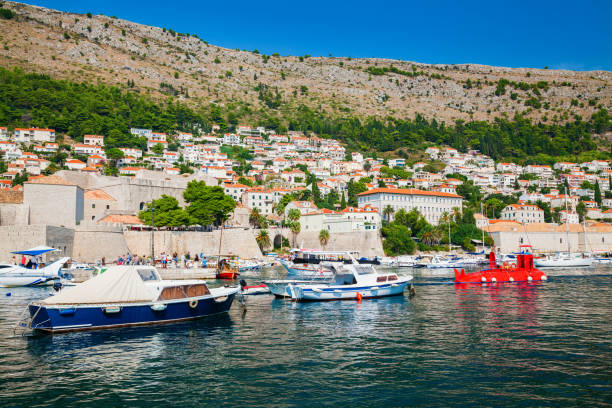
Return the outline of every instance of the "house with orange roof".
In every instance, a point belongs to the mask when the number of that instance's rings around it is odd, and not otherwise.
[[[104,136],[102,135],[84,135],[83,140],[84,144],[100,146],[103,147],[104,145]]]
[[[328,230],[333,237],[333,233],[357,232],[380,229],[381,223],[381,218],[377,208],[368,206],[361,208],[348,207],[342,210],[334,211],[327,209],[316,210],[302,214],[300,220],[302,231],[318,232],[322,230]]]
[[[273,192],[260,186],[259,186],[246,189],[242,196],[241,200],[244,206],[251,209],[258,209],[261,215],[270,215],[274,213],[273,209],[275,204]]]
[[[84,192],[84,221],[88,223],[96,223],[107,215],[111,211],[117,210],[118,203],[115,198],[103,190],[99,189],[94,189],[92,190],[88,190]]]
[[[14,137],[15,141],[22,143],[39,142],[55,142],[55,129],[27,128],[14,128]]]
[[[541,208],[534,204],[511,204],[502,209],[500,218],[506,220],[512,220],[522,224],[537,223],[544,223],[544,212]]]
[[[8,141],[9,139],[9,135],[8,128],[6,127],[0,127],[0,141]]]
[[[163,172],[169,175],[179,175],[180,173],[180,168],[174,167],[165,167],[163,170]]]
[[[230,196],[237,202],[241,201],[243,194],[246,190],[250,188],[249,186],[239,183],[225,183],[224,186],[224,193]]]
[[[133,157],[137,159],[142,158],[142,150],[141,150],[137,148],[118,148],[123,152],[124,156],[124,157],[129,156]]]
[[[87,164],[80,160],[76,159],[69,159],[71,160],[66,160],[66,166],[71,170],[80,170],[86,167],[88,165]]]
[[[456,208],[461,212],[463,198],[459,195],[450,193],[413,189],[391,188],[375,188],[358,194],[358,199],[359,207],[363,207],[367,205],[378,208],[380,216],[388,205],[395,213],[401,209],[407,212],[409,212],[415,209],[424,216],[427,221],[432,224],[437,225],[440,219],[444,213],[452,213]]]
[[[96,154],[105,157],[105,153],[103,148],[100,146],[96,145],[92,145],[80,143],[78,143],[74,145],[73,149],[75,154],[88,155],[92,155]]]
[[[87,165],[90,166],[94,166],[99,164],[103,164],[105,162],[105,158],[99,155],[95,154],[90,156],[89,156],[87,160]]]

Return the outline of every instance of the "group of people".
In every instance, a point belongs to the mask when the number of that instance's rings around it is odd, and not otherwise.
[[[22,255],[19,265],[25,268],[32,269],[37,269],[44,266],[43,260],[42,256],[35,256],[27,257],[24,255]],[[16,259],[14,255],[12,258],[12,263],[16,265]]]
[[[189,251],[188,252],[179,257],[178,253],[176,251],[171,255],[167,254],[163,251],[160,257],[161,264],[163,268],[167,268],[170,263],[173,263],[174,267],[177,268],[181,266],[181,265],[186,268],[201,267],[206,267],[206,259],[202,253],[196,254],[192,257]]]
[[[162,268],[168,268],[169,265],[173,265],[176,268],[183,267],[187,268],[202,267],[206,267],[206,259],[202,253],[193,256],[188,252],[179,257],[178,253],[176,251],[171,255],[163,252],[157,259],[156,257],[154,264],[159,263]],[[118,257],[116,261],[116,265],[151,265],[151,256],[143,256],[133,255],[128,253]],[[102,258],[101,264],[103,265],[107,264],[104,258]]]

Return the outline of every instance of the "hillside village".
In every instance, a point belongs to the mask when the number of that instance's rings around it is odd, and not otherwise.
[[[239,212],[255,212],[265,219],[265,225],[280,225],[291,208],[300,210],[301,231],[355,232],[380,229],[383,220],[390,221],[399,210],[418,210],[430,224],[437,225],[449,214],[462,209],[464,185],[479,187],[484,197],[507,196],[516,199],[499,209],[488,199],[481,205],[482,213],[474,215],[479,229],[501,222],[532,223],[577,223],[587,220],[612,220],[611,167],[609,162],[600,160],[583,163],[560,162],[552,166],[496,162],[477,151],[459,152],[451,147],[431,146],[424,151],[430,160],[426,162],[407,163],[403,158],[384,159],[367,157],[358,152],[347,153],[340,142],[298,132],[280,135],[269,129],[238,126],[236,133],[196,135],[184,132],[169,135],[149,129],[131,128],[133,137],[145,137],[147,149],[121,148],[118,157],[108,158],[103,135],[85,135],[82,143],[65,144],[63,137],[56,135],[53,129],[10,129],[0,126],[0,150],[7,167],[0,182],[4,191],[22,191],[28,183],[44,183],[48,175],[57,170],[93,175],[165,180],[205,179],[208,184],[223,186],[225,193],[236,201]],[[95,204],[86,203],[84,212],[73,221],[77,224],[123,223],[133,225],[143,224],[137,216],[144,203],[135,208],[106,207],[107,211],[91,211]],[[316,190],[326,205],[317,207],[311,198],[299,201],[300,192]],[[122,198],[85,190],[85,199],[118,201]],[[287,194],[292,200],[283,199]]]

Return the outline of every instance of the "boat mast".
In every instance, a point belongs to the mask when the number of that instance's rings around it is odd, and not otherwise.
[[[485,229],[481,228],[482,234],[482,248],[483,254],[485,249],[484,238],[484,230]],[[481,214],[484,218],[483,210],[483,206],[482,202],[480,203],[481,209]]]
[[[567,189],[566,187],[564,188],[565,192],[565,199],[566,219],[566,235],[568,250],[568,255],[572,254],[571,253],[570,243],[569,238],[569,216],[567,200]]]

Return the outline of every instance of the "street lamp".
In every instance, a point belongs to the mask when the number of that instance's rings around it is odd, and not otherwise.
[[[151,238],[151,251],[152,265],[155,266],[154,249],[155,249],[154,240],[154,212],[155,210],[153,202],[151,204],[151,213],[152,219]]]

